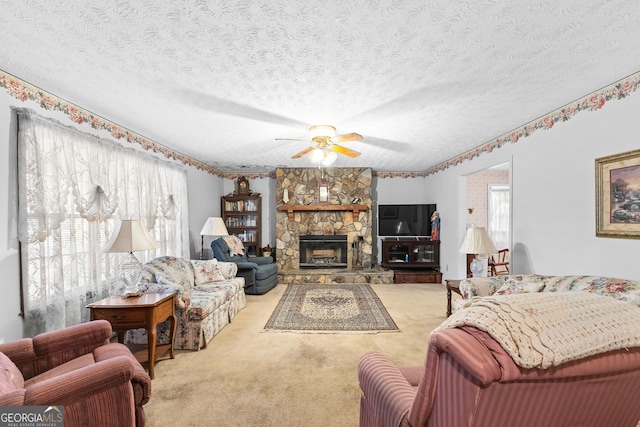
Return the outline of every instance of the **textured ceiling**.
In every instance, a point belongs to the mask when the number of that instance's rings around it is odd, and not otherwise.
[[[484,143],[640,69],[640,1],[573,0],[549,1],[370,0],[348,1],[269,0],[265,1],[70,0],[58,1],[0,0],[0,69],[168,147],[227,172],[272,172],[278,167],[311,167],[307,158],[290,159],[309,145],[305,142],[275,141],[275,137],[306,138],[309,125],[333,124],[339,133],[359,132],[365,139],[343,144],[363,154],[355,159],[339,156],[337,167],[370,167],[377,171],[423,171]]]

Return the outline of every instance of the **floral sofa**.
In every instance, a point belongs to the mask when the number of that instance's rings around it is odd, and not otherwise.
[[[462,299],[452,301],[452,308],[454,312],[463,306],[466,302],[474,297],[480,297],[494,295],[501,295],[530,292],[549,292],[586,291],[615,298],[621,300],[630,302],[640,307],[640,281],[636,281],[598,276],[550,276],[530,274],[528,275],[508,275],[477,278],[469,278],[461,281],[459,286]]]
[[[142,279],[139,286],[142,292],[158,292],[173,291],[177,293],[175,312],[177,320],[174,348],[196,350],[206,347],[208,341],[233,319],[237,312],[246,306],[246,299],[244,291],[244,279],[236,277],[237,267],[235,263],[220,262],[216,260],[188,260],[176,257],[164,256],[152,260],[144,264]],[[146,329],[138,329],[132,331],[128,331],[126,341],[132,343],[147,343]],[[169,321],[158,326],[158,343],[169,343]]]

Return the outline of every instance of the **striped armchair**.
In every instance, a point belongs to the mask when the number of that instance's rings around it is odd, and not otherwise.
[[[528,426],[535,427],[594,426],[624,426],[635,427],[640,419],[640,407],[637,403],[637,386],[640,382],[640,347],[612,351],[569,362],[547,369],[527,369],[517,366],[501,346],[486,333],[475,328],[465,326],[432,333],[424,366],[398,367],[380,353],[366,353],[359,362],[358,374],[361,391],[360,427],[421,426],[463,427]]]
[[[54,405],[63,407],[64,427],[82,427],[86,426],[143,427],[145,423],[144,405],[149,401],[151,394],[151,380],[143,367],[127,347],[122,344],[109,342],[113,331],[107,320],[96,320],[41,334],[34,337],[0,344],[0,406],[39,406],[46,408]],[[59,425],[53,422],[34,422],[22,423],[18,421],[7,425]],[[61,408],[55,408],[53,418],[60,414]]]

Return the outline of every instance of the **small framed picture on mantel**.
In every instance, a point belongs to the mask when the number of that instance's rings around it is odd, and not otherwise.
[[[318,203],[329,203],[329,184],[326,179],[320,179],[318,182]]]

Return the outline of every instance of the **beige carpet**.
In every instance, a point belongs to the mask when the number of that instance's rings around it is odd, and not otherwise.
[[[367,351],[379,351],[400,365],[422,365],[425,359],[429,333],[446,318],[446,291],[444,286],[435,284],[371,285],[400,329],[400,333],[360,334],[306,334],[265,332],[263,328],[287,286],[279,285],[264,296],[247,296],[247,307],[240,311],[233,321],[209,342],[208,348],[198,352],[178,351],[174,360],[164,359],[156,363],[150,402],[145,407],[148,426],[282,426],[352,427],[358,425],[360,395],[357,377],[357,361]]]

